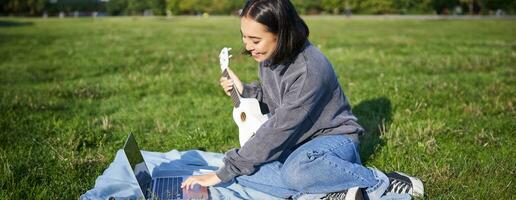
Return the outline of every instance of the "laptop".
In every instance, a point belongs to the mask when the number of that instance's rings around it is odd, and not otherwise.
[[[181,188],[181,182],[192,175],[180,176],[152,177],[148,169],[135,139],[131,132],[128,137],[123,148],[126,156],[130,164],[145,199],[158,200],[205,200],[209,199],[208,188],[196,184],[193,189],[187,190]]]

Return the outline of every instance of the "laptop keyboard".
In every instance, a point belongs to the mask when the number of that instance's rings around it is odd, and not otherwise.
[[[157,198],[155,197],[154,199],[166,200],[170,200],[183,199],[183,192],[181,186],[180,188],[182,181],[183,183],[183,178],[181,177],[167,177],[165,178],[157,178],[155,181],[156,187],[154,191],[157,196]]]

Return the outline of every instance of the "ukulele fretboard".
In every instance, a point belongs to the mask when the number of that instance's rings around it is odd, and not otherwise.
[[[240,95],[238,94],[238,90],[234,84],[233,86],[233,90],[231,90],[230,95],[231,93],[231,98],[235,108],[238,108],[240,104]],[[223,72],[223,76],[227,78],[227,79],[231,79],[227,70],[226,68]]]

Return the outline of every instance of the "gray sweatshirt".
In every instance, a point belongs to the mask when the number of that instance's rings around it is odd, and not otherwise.
[[[255,82],[251,84],[244,84],[243,97],[254,98],[268,106],[271,116],[258,130],[255,135],[251,138],[239,149],[232,149],[225,153],[224,166],[215,173],[224,182],[228,182],[237,176],[253,174],[260,165],[274,161],[284,161],[292,151],[309,140],[322,135],[349,134],[358,143],[357,135],[363,133],[363,128],[356,122],[357,118],[352,114],[350,105],[344,94],[331,64],[323,54],[314,46],[307,42],[302,52],[298,54],[294,60],[288,64],[280,64],[266,67],[267,61],[260,63],[259,72],[261,82]]]

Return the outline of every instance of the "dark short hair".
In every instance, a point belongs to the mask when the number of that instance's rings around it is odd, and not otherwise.
[[[305,43],[309,35],[309,30],[307,25],[300,17],[292,4],[289,0],[248,0],[245,5],[239,17],[248,17],[266,26],[268,31],[276,35],[277,37],[277,44],[276,48],[272,54],[270,60],[272,65],[291,61],[293,59],[302,51]],[[249,54],[251,53],[244,48],[244,54]]]

